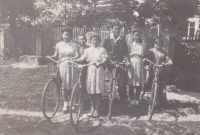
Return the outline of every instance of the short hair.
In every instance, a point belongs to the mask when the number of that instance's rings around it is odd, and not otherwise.
[[[162,38],[160,37],[156,37],[154,42],[155,44],[157,40],[163,44],[164,42]]]
[[[72,36],[72,32],[73,33],[71,28],[67,26],[67,28],[66,26],[63,30],[62,28],[62,33],[67,32],[69,32]]]
[[[133,33],[137,32],[142,33],[142,30],[139,28],[134,28],[136,29],[131,29],[132,34]]]
[[[73,33],[71,28],[67,26],[67,28],[66,26],[63,30],[62,28],[62,34],[65,32],[69,32],[71,36],[71,37],[70,41],[73,37],[73,35],[72,37]],[[63,40],[63,37],[61,35],[61,40]]]
[[[83,36],[86,40],[86,35],[84,33],[80,33],[78,37]]]
[[[92,39],[92,38],[96,37],[100,43],[101,41],[101,40],[99,36],[95,34],[90,37],[90,42]]]
[[[139,24],[137,23],[132,23],[131,25],[131,29],[138,28],[140,28]]]
[[[120,29],[122,27],[120,23],[119,22],[115,22],[112,24],[111,25],[112,30],[115,26],[118,26]]]

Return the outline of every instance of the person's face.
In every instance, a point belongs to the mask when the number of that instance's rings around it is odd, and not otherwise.
[[[119,36],[120,32],[120,26],[114,26],[112,30],[113,32],[114,37],[115,36]]]
[[[95,47],[97,47],[99,43],[99,41],[97,37],[93,37],[91,40],[92,45]]]
[[[133,32],[132,39],[133,41],[138,42],[140,41],[140,33],[139,32],[135,32],[134,34]]]
[[[79,36],[79,39],[78,37],[80,45],[85,45],[86,43],[86,38],[83,36]]]
[[[66,41],[70,41],[71,37],[71,34],[68,32],[64,31],[62,35],[63,40]]]
[[[162,41],[158,40],[155,40],[155,48],[159,50],[160,49],[162,48]]]

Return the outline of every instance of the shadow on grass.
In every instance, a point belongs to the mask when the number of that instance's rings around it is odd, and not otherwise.
[[[89,133],[93,131],[99,127],[101,126],[99,125],[101,125],[99,120],[95,118],[85,118],[81,120],[77,123],[77,124],[74,129],[77,130],[75,131],[81,134],[85,134]]]

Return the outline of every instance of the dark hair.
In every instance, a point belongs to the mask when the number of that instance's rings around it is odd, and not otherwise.
[[[80,33],[79,36],[83,36],[86,40],[86,35],[84,33]]]
[[[139,32],[141,33],[142,32],[140,28],[134,28],[136,29],[131,29],[131,31],[132,33]]]
[[[90,42],[92,39],[92,38],[96,37],[100,43],[101,41],[101,40],[99,36],[95,34],[90,37]]]
[[[163,42],[164,42],[162,38],[159,37],[155,38],[154,44],[155,42],[156,44],[156,40],[157,40],[163,44]]]
[[[71,37],[72,40],[72,35],[73,33],[71,28],[67,26],[67,28],[66,26],[63,30],[62,28],[62,35],[65,31],[66,32],[70,33]],[[61,40],[63,40],[63,37],[61,37]]]
[[[140,28],[139,24],[137,23],[132,23],[131,25],[131,29],[138,28]]]
[[[116,26],[118,26],[120,29],[122,27],[120,23],[118,22],[114,22],[116,23],[111,24],[111,29],[112,29]]]

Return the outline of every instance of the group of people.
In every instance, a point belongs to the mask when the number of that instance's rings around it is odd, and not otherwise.
[[[46,56],[49,57],[56,58],[61,61],[65,59],[66,61],[62,62],[59,67],[59,72],[61,77],[62,83],[62,89],[64,101],[64,105],[63,110],[64,113],[68,111],[68,102],[67,97],[69,94],[70,88],[71,90],[78,79],[78,69],[71,65],[70,61],[76,62],[80,64],[84,64],[88,63],[92,65],[90,65],[86,68],[83,69],[82,79],[83,83],[83,87],[85,87],[86,91],[90,98],[91,104],[91,112],[87,115],[90,117],[99,117],[100,113],[101,94],[105,89],[105,65],[108,60],[123,62],[127,65],[128,69],[128,74],[125,70],[125,67],[119,67],[118,72],[117,79],[119,87],[118,91],[121,101],[127,101],[127,95],[126,90],[129,85],[130,105],[139,105],[139,99],[142,88],[144,85],[144,69],[151,69],[151,65],[145,64],[142,59],[147,58],[156,64],[161,64],[165,63],[172,64],[172,62],[163,50],[162,48],[163,40],[159,38],[155,40],[155,48],[151,49],[147,52],[146,47],[142,39],[142,32],[140,28],[131,29],[131,40],[128,42],[120,35],[121,25],[117,23],[112,26],[111,34],[101,42],[101,40],[99,36],[95,34],[90,37],[91,46],[86,46],[86,37],[84,34],[80,34],[78,38],[79,40],[79,45],[71,41],[72,37],[72,30],[68,28],[62,30],[62,41],[56,44],[55,53],[53,56]],[[113,72],[114,66],[110,64],[106,66],[111,73]],[[149,83],[152,83],[153,77],[153,71],[150,76],[150,79]]]

